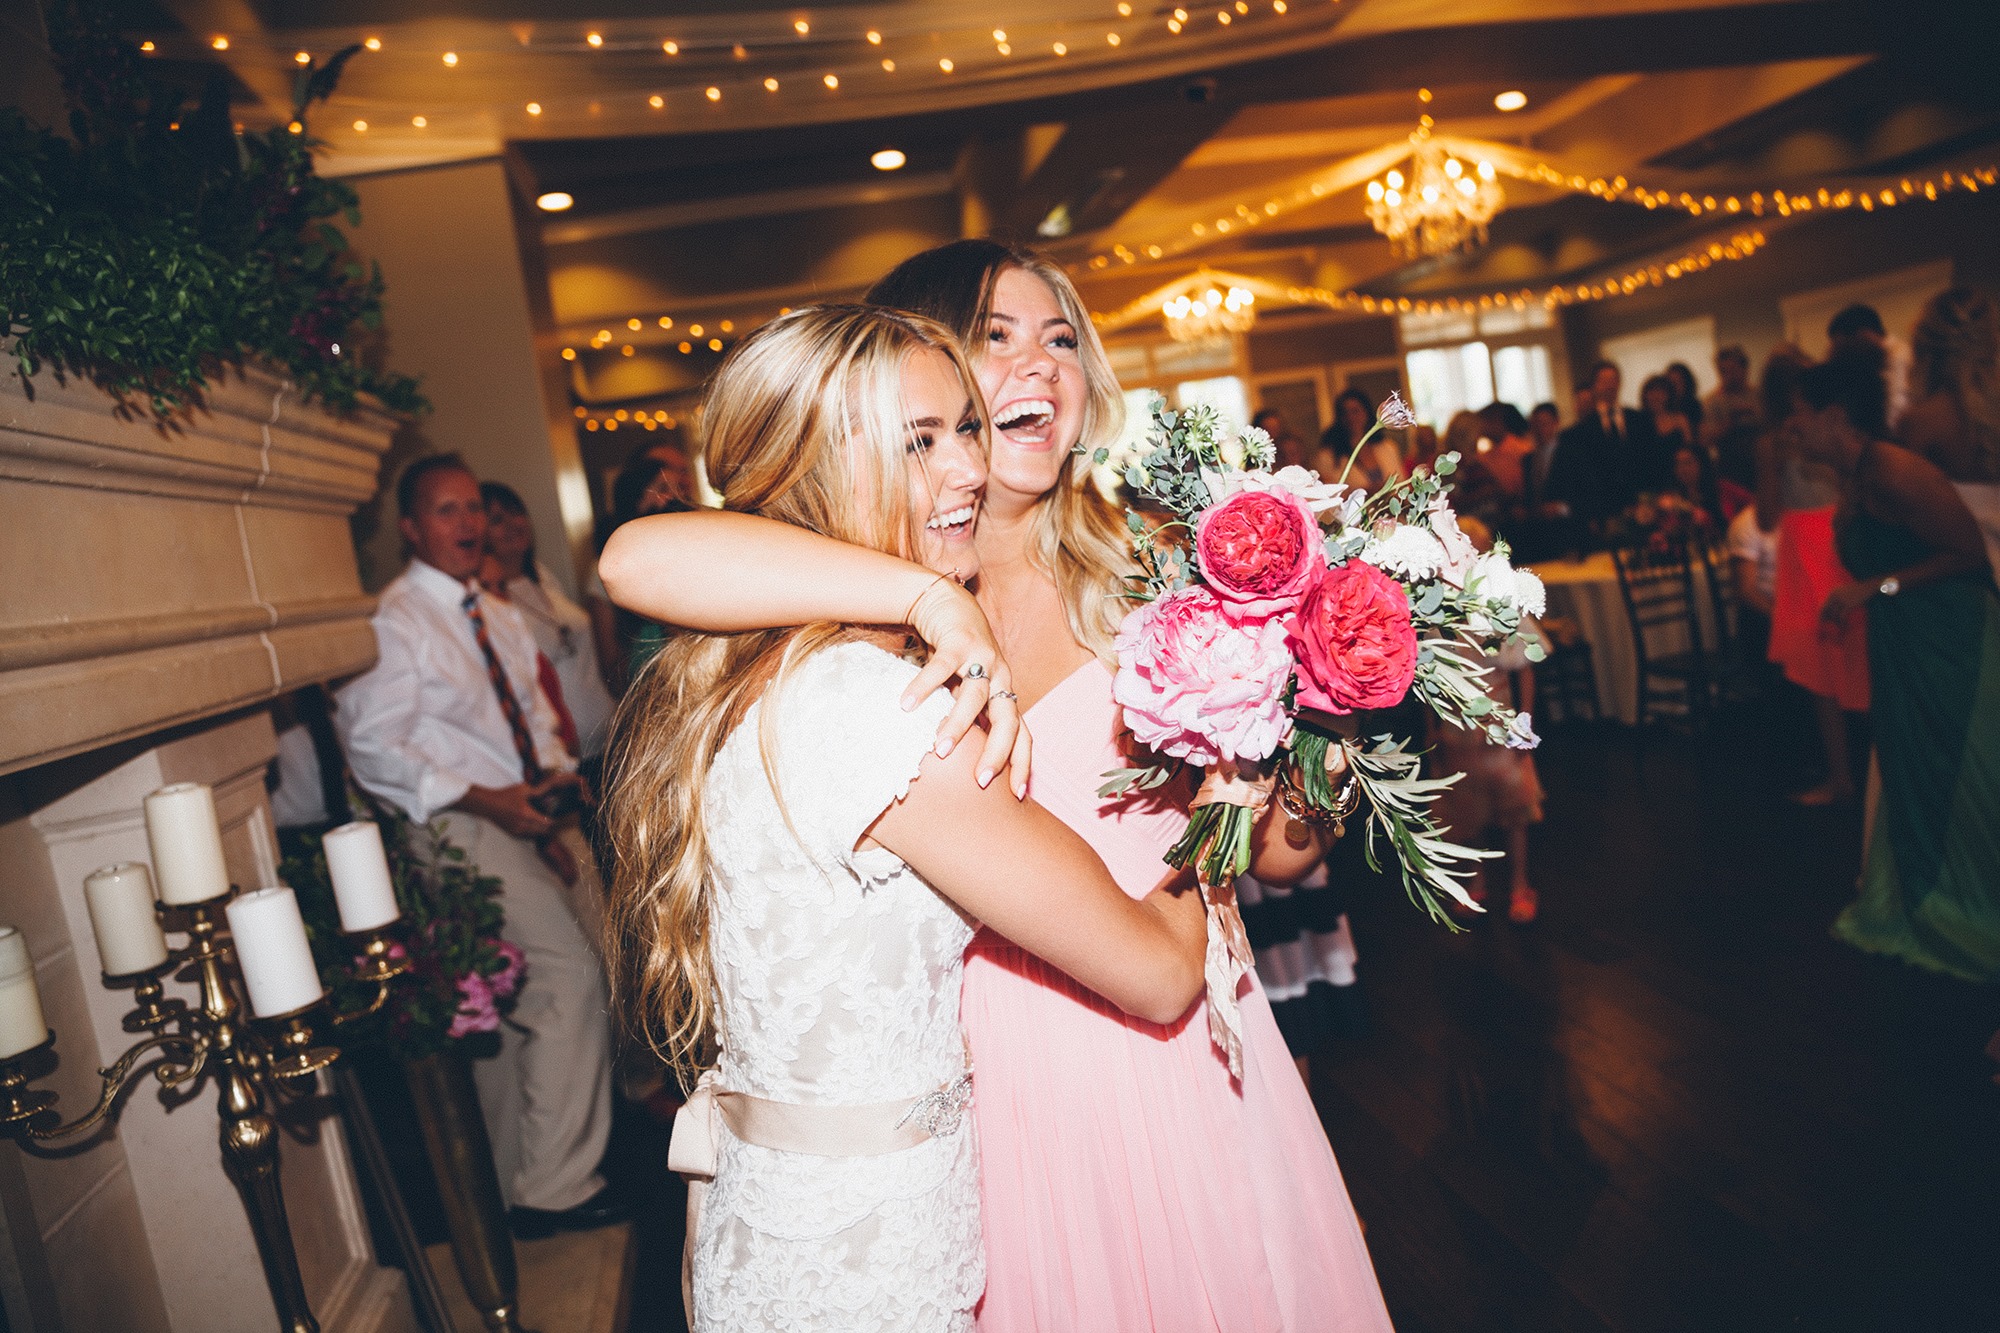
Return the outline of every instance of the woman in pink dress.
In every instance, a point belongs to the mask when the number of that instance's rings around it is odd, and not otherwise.
[[[1343,1333],[1389,1329],[1389,1320],[1334,1156],[1254,975],[1241,984],[1244,1068],[1239,1084],[1211,1043],[1203,1001],[1171,1025],[1137,1022],[1059,973],[984,931],[969,950],[961,1011],[972,1054],[988,1276],[980,1327],[1000,1333]],[[947,749],[985,702],[1001,722],[980,764],[988,778],[1004,765],[1017,697],[1039,742],[1030,793],[1093,846],[1125,891],[1141,897],[1170,876],[1162,858],[1185,824],[1184,795],[1105,803],[1095,795],[1104,772],[1123,763],[1108,659],[1130,552],[1116,513],[1094,490],[1085,458],[1117,437],[1123,400],[1080,299],[1059,268],[1038,256],[985,241],[960,241],[912,258],[875,288],[870,300],[926,313],[958,331],[971,354],[993,423],[992,455],[979,531],[979,604],[921,567],[742,516],[706,513],[652,517],[619,529],[600,567],[615,600],[655,619],[713,629],[832,620],[909,624],[937,649],[907,699],[961,674],[960,705],[938,743]],[[1266,829],[1255,870],[1271,880],[1299,877],[1314,861]],[[1025,768],[1025,743],[1015,749],[1016,791]]]

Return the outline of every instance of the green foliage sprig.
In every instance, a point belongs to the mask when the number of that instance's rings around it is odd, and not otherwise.
[[[358,224],[357,197],[347,185],[317,176],[305,120],[309,107],[330,94],[353,47],[322,67],[302,67],[295,87],[294,125],[240,135],[232,128],[227,86],[218,70],[196,105],[144,69],[140,54],[117,34],[100,7],[53,0],[47,9],[51,45],[71,108],[67,135],[31,124],[17,108],[0,108],[0,335],[10,339],[24,377],[46,364],[90,379],[116,395],[143,396],[162,417],[186,403],[225,365],[261,360],[285,369],[307,394],[343,411],[369,393],[393,410],[414,413],[426,407],[413,378],[374,372],[359,355],[361,338],[381,324],[380,271],[356,261],[334,219]]]
[[[392,984],[391,998],[384,1009],[343,1030],[344,1044],[381,1046],[404,1058],[436,1053],[454,1046],[453,1024],[472,1000],[463,981],[470,976],[484,983],[504,979],[519,966],[501,947],[502,910],[499,879],[484,874],[435,826],[417,825],[384,806],[373,811],[381,829],[402,918],[397,938],[414,969]],[[353,1015],[366,1009],[376,988],[353,981],[354,943],[342,932],[320,837],[303,836],[298,853],[284,859],[280,877],[298,896],[315,959],[335,1013]],[[469,988],[483,996],[488,986]],[[505,982],[510,996],[515,982]]]

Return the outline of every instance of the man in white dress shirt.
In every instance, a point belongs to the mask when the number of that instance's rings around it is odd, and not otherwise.
[[[524,950],[529,971],[520,998],[501,1030],[500,1054],[473,1062],[481,1100],[514,1230],[528,1236],[601,1225],[623,1216],[598,1170],[611,1128],[611,1034],[602,964],[582,925],[600,888],[586,843],[544,811],[581,788],[573,760],[556,737],[556,714],[538,685],[536,642],[515,608],[482,593],[475,579],[484,549],[486,515],[477,478],[453,455],[422,458],[407,468],[398,482],[399,528],[414,557],[382,594],[373,622],[380,652],[376,666],[338,691],[335,723],[355,779],[420,822],[437,820],[478,869],[502,881],[503,936]]]

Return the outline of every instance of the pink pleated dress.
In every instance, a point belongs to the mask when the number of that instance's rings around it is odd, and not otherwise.
[[[988,1281],[978,1320],[985,1333],[1372,1333],[1391,1327],[1339,1168],[1254,973],[1243,988],[1244,1072],[1240,1089],[1210,1040],[1204,1001],[1169,1027],[1136,1020],[987,930],[968,949],[961,1011],[973,1059]],[[1186,825],[1177,802],[1130,806],[1098,799],[1102,772],[1120,766],[1110,672],[1096,662],[1086,664],[1033,707],[1027,718],[1037,740],[1032,795],[1090,843],[1128,894],[1142,898],[1169,872],[1161,858]]]

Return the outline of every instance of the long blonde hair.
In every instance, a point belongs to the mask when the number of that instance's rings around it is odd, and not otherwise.
[[[712,1050],[717,1004],[709,925],[714,882],[706,831],[703,789],[717,752],[756,702],[817,650],[863,632],[838,624],[731,633],[676,632],[627,691],[617,713],[607,763],[603,826],[613,863],[605,948],[615,1010],[626,1025],[686,1080]],[[717,373],[706,399],[708,477],[728,509],[784,521],[842,541],[917,559],[917,534],[909,503],[901,372],[912,354],[929,349],[950,357],[983,425],[986,413],[970,369],[949,331],[925,318],[879,308],[826,306],[797,310],[757,329],[734,350]],[[768,730],[762,748],[774,792],[778,791]]]
[[[2000,467],[2000,310],[1989,295],[1968,287],[1954,287],[1938,293],[1927,303],[1911,337],[1912,359],[1923,394],[1948,394],[1962,414],[1975,458],[1986,473]]]
[[[949,243],[908,259],[869,290],[868,301],[920,313],[956,331],[968,356],[977,361],[985,344],[995,287],[1003,271],[1019,268],[1045,281],[1076,333],[1086,390],[1081,437],[1055,484],[1035,508],[1030,557],[1055,583],[1072,637],[1099,656],[1111,660],[1113,638],[1128,606],[1121,596],[1134,569],[1130,540],[1117,510],[1097,488],[1091,475],[1091,457],[1098,448],[1115,445],[1124,426],[1124,397],[1084,302],[1062,267],[1036,251],[975,238]]]

